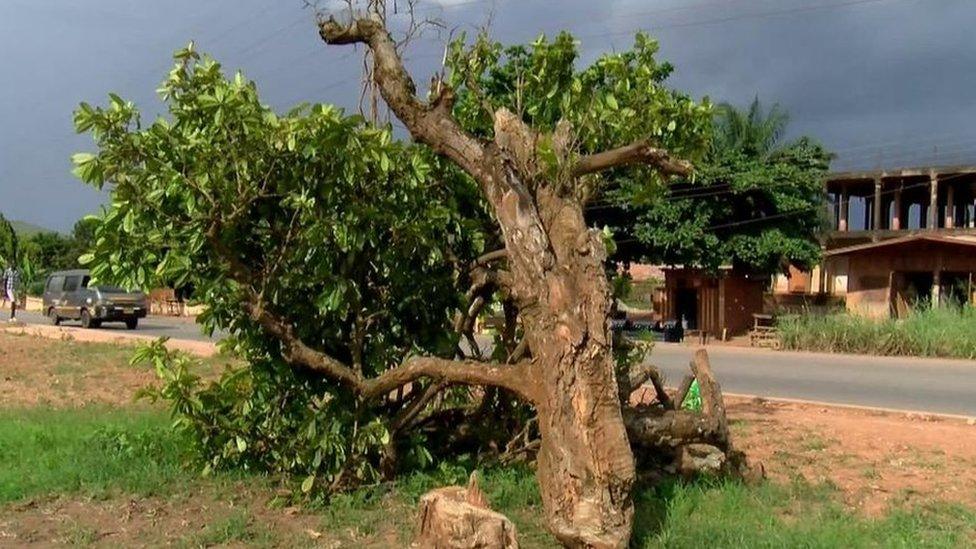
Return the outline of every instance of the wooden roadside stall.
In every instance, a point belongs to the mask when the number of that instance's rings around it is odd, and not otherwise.
[[[686,325],[686,331],[694,335],[699,333],[709,337],[725,340],[732,336],[744,334],[754,326],[753,314],[763,313],[763,296],[769,284],[769,277],[740,272],[730,267],[725,267],[713,272],[697,268],[673,267],[665,269],[665,286],[662,307],[662,319],[680,321]]]

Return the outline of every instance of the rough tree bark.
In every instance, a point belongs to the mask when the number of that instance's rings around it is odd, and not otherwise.
[[[374,14],[343,23],[330,19],[320,23],[320,34],[328,44],[365,44],[372,53],[374,82],[388,105],[415,139],[453,161],[477,182],[501,228],[506,250],[506,272],[498,280],[518,308],[531,359],[513,366],[485,365],[482,373],[472,361],[446,364],[434,359],[420,359],[383,374],[380,379],[365,381],[296,343],[285,348],[294,352],[296,363],[317,364],[369,397],[421,377],[435,377],[452,382],[494,385],[511,389],[537,407],[542,442],[538,457],[538,478],[550,530],[567,547],[624,547],[629,542],[633,510],[630,494],[636,471],[615,380],[608,318],[611,294],[604,270],[606,251],[600,233],[587,228],[575,178],[616,166],[641,162],[667,173],[687,173],[690,166],[643,142],[577,160],[569,148],[573,129],[561,123],[552,137],[562,164],[571,168],[554,177],[537,158],[539,135],[506,109],[495,112],[495,140],[482,141],[462,130],[452,116],[453,92],[445,83],[430,102],[421,101],[380,15]],[[267,329],[286,330],[272,317],[264,323]],[[258,317],[269,314],[256,307]]]

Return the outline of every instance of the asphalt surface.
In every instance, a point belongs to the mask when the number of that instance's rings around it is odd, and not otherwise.
[[[776,398],[799,399],[829,403],[886,408],[913,411],[976,416],[976,361],[786,352],[712,345],[707,348],[713,369],[725,392]],[[153,317],[141,320],[135,334],[198,341],[216,341],[220,335],[211,338],[202,333],[199,326],[188,320],[163,317]],[[649,360],[663,371],[668,385],[677,385],[689,370],[688,364],[696,348],[680,344],[657,343]],[[29,323],[47,323],[40,313],[20,312],[17,316]],[[124,324],[105,324],[100,330],[126,332]]]
[[[200,327],[191,320],[168,317],[151,316],[140,320],[136,330],[129,332],[123,323],[105,323],[98,330],[111,332],[132,333],[153,337],[168,337],[172,339],[179,339],[197,341],[211,341],[216,342],[219,338],[218,334],[213,338],[209,337],[202,332]],[[30,324],[47,324],[48,320],[40,312],[18,311],[17,315],[19,319]],[[62,321],[63,326],[81,326],[79,321]],[[1,321],[4,317],[0,317]]]
[[[890,357],[773,351],[760,349],[708,346],[707,350],[713,370],[724,392],[779,398],[801,399],[831,403],[972,416],[976,416],[976,361]],[[649,360],[663,371],[668,385],[677,385],[690,370],[688,366],[695,349],[686,345],[658,343],[654,348]]]

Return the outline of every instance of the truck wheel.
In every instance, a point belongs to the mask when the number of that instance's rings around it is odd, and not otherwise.
[[[50,323],[55,326],[59,326],[61,322],[61,318],[58,316],[54,307],[50,307],[47,312],[47,316]]]
[[[82,327],[86,329],[93,328],[97,328],[100,324],[100,322],[93,318],[90,313],[87,309],[82,309],[80,318]]]
[[[138,319],[136,318],[125,319],[125,324],[127,329],[129,330],[133,330],[137,328],[138,324]]]

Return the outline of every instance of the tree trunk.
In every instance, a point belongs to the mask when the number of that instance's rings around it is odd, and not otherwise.
[[[634,459],[623,421],[615,377],[609,328],[610,292],[604,268],[606,252],[600,233],[587,229],[579,202],[572,196],[562,196],[555,185],[537,186],[528,199],[517,194],[528,190],[510,173],[510,191],[501,195],[494,207],[505,239],[512,279],[510,290],[517,300],[533,362],[531,372],[537,410],[542,441],[537,460],[537,476],[550,530],[567,547],[621,548],[629,543],[633,509],[630,495],[635,475]]]
[[[630,495],[635,473],[633,456],[623,425],[608,354],[599,345],[580,341],[581,345],[551,345],[539,363],[545,377],[545,400],[537,405],[541,442],[537,463],[538,480],[550,529],[563,544],[570,547],[624,547],[629,539],[633,510]]]

